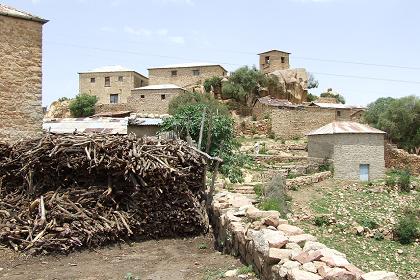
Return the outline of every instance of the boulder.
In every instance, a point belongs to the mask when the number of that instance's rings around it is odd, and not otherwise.
[[[299,268],[300,267],[300,263],[296,261],[286,261],[286,263],[285,261],[281,267],[286,269],[287,270],[291,270],[295,268]]]
[[[324,277],[323,275],[323,280],[357,280],[356,275],[344,269],[338,268],[336,267],[327,272],[327,273]]]
[[[271,226],[275,227],[275,228],[280,224],[279,219],[278,217],[271,216],[269,217],[264,218],[262,222],[263,222],[264,225]]]
[[[289,270],[287,274],[288,280],[321,280],[322,278],[322,277],[316,274],[302,270],[296,268],[296,269]]]
[[[288,242],[288,238],[278,231],[275,231],[267,229],[262,229],[263,237],[268,243],[270,248],[281,248]]]
[[[320,258],[321,261],[325,262],[328,266],[333,267],[343,267],[350,264],[347,260],[347,259],[341,256],[336,255],[333,255],[329,256]]]
[[[375,272],[370,272],[362,275],[360,279],[363,280],[398,280],[398,278],[395,273],[391,272],[383,271],[373,271]]]
[[[314,263],[312,262],[308,262],[304,264],[303,263],[302,268],[303,270],[314,273],[317,273],[317,269]]]
[[[274,264],[272,263],[277,263],[281,260],[286,260],[290,259],[290,258],[292,251],[291,249],[286,249],[270,248],[268,254],[268,262]]]
[[[316,237],[310,234],[299,234],[297,235],[293,235],[289,237],[290,242],[296,243],[300,246],[303,247],[306,242],[309,241],[315,241],[317,240]]]
[[[254,207],[248,207],[246,211],[246,215],[249,219],[253,221],[262,219],[270,217],[275,219],[278,220],[279,220],[279,215],[280,215],[278,211],[271,210],[267,211],[260,210]]]
[[[323,244],[318,242],[312,241],[310,241],[310,240],[306,242],[302,250],[307,252],[311,250],[318,250],[322,249],[327,248],[327,246]]]
[[[298,227],[292,225],[286,224],[281,224],[276,228],[279,230],[285,233],[285,234],[290,236],[302,234],[304,233],[304,231]]]

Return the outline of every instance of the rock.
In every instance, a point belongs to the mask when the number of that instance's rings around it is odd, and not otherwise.
[[[355,233],[358,235],[362,235],[364,231],[364,227],[360,226],[356,226],[354,229]]]
[[[323,277],[323,280],[356,280],[356,275],[344,269],[338,268],[333,268],[328,272],[326,276]]]
[[[328,267],[327,265],[322,265],[324,266],[319,266],[317,270],[318,274],[323,277],[325,277],[333,268]]]
[[[246,215],[249,219],[253,221],[265,218],[271,217],[275,219],[279,220],[279,212],[277,211],[272,210],[266,211],[260,210],[254,207],[248,207],[246,211]]]
[[[289,244],[288,242],[285,246],[286,249],[297,249],[301,251],[303,249],[296,243],[290,242],[290,241],[289,239]]]
[[[354,274],[355,274],[358,279],[363,273],[364,275],[364,272],[360,269],[354,265],[353,264],[349,264],[349,265],[344,266],[345,269]]]
[[[391,272],[383,271],[373,271],[375,272],[370,272],[362,275],[360,279],[363,280],[398,280],[398,278],[395,273]]]
[[[323,278],[318,275],[310,272],[309,272],[302,270],[295,268],[297,269],[293,269],[287,273],[288,278],[286,279],[291,280],[320,280]]]
[[[322,249],[327,248],[327,246],[323,244],[318,242],[312,241],[310,241],[310,240],[306,242],[302,250],[307,252],[313,250],[318,250]]]
[[[237,275],[238,271],[239,270],[235,269],[233,270],[229,270],[225,272],[224,276],[227,277],[233,277]]]
[[[230,200],[232,207],[239,208],[248,205],[252,205],[252,200],[246,197],[242,196],[238,196],[233,199]]]
[[[398,249],[397,252],[399,254],[403,254],[404,251],[402,249]]]
[[[264,218],[262,222],[263,222],[264,225],[276,227],[281,223],[279,223],[279,219],[278,217],[270,216],[271,217]]]
[[[347,259],[341,256],[336,255],[332,255],[327,257],[322,257],[320,260],[326,263],[328,266],[333,267],[343,267],[350,264],[347,260]]]
[[[299,234],[297,235],[293,235],[289,237],[290,242],[296,243],[300,246],[303,247],[306,242],[309,241],[315,241],[317,240],[315,236],[308,234]]]
[[[292,225],[286,224],[281,224],[276,228],[279,230],[285,233],[285,234],[290,236],[302,234],[304,233],[304,231],[298,227]]]
[[[291,270],[295,268],[299,268],[300,267],[300,263],[296,261],[286,261],[286,263],[285,261],[281,267],[287,269],[287,270]]]
[[[319,250],[317,251],[313,251],[307,252],[303,251],[299,254],[297,256],[293,256],[292,259],[298,261],[303,264],[309,262],[310,262],[321,259],[322,257],[322,255]]]
[[[321,252],[323,256],[328,257],[326,256],[331,256],[335,255],[344,257],[345,259],[346,255],[345,254],[334,249],[328,248],[323,248],[325,249],[320,249]]]
[[[267,241],[268,240],[265,240],[263,236],[264,234],[260,231],[258,231],[250,229],[247,233],[247,237],[253,241],[253,243],[255,250],[265,255],[268,254],[269,249],[269,245]]]
[[[314,263],[312,262],[308,262],[304,264],[303,263],[302,268],[303,270],[314,273],[317,273],[317,268],[316,268]]]
[[[267,229],[262,229],[263,237],[268,243],[270,248],[282,248],[287,242],[288,244],[288,238],[278,231],[275,231]]]
[[[269,263],[277,263],[281,260],[290,259],[292,251],[291,249],[286,249],[270,248],[268,254],[268,259]]]
[[[285,219],[279,219],[279,224],[288,224],[288,221]]]

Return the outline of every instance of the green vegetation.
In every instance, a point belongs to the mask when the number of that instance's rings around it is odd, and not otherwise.
[[[413,213],[409,213],[399,219],[398,223],[395,228],[394,231],[397,237],[401,244],[409,244],[419,237],[419,233],[420,225],[419,219],[420,217],[416,217]]]
[[[253,269],[252,265],[248,265],[250,266],[243,266],[238,269],[238,274],[245,274],[254,273],[253,270]]]
[[[257,197],[262,197],[264,194],[264,189],[263,185],[259,184],[257,186],[256,184],[253,188],[254,191]]]
[[[280,175],[276,175],[271,181],[265,190],[265,196],[262,196],[258,205],[259,208],[266,211],[269,210],[275,210],[279,212],[282,217],[286,217],[286,216],[290,211],[289,203],[291,198],[287,193],[284,178]]]
[[[97,97],[95,96],[90,95],[86,94],[78,94],[75,99],[72,100],[69,105],[69,108],[73,117],[87,117],[92,116],[95,112],[95,105],[97,101]]]
[[[368,105],[367,109],[364,113],[363,118],[366,122],[373,126],[386,132],[390,140],[407,150],[415,150],[415,148],[420,146],[420,98],[416,96],[409,96],[396,99],[390,97],[386,98],[380,98]]]
[[[70,98],[66,97],[60,97],[57,101],[61,102],[71,100]]]
[[[216,269],[212,270],[207,270],[205,274],[203,279],[206,280],[215,280],[225,278],[225,272],[227,271],[220,269]]]
[[[320,94],[320,97],[335,98],[338,103],[345,104],[345,98],[341,95],[337,93],[333,93],[331,88],[326,91],[328,92],[324,92]]]
[[[375,229],[379,227],[379,225],[373,218],[365,216],[361,216],[357,221],[360,225],[366,228],[373,229]]]
[[[201,243],[198,245],[198,249],[208,249],[208,245],[205,243]]]
[[[124,279],[127,280],[140,280],[140,277],[138,276],[133,276],[132,273],[127,273]]]
[[[319,227],[328,225],[330,224],[329,219],[329,217],[324,215],[319,215],[314,218],[314,224]]]
[[[307,95],[307,100],[308,102],[312,102],[316,101],[319,97],[316,95],[309,93]]]
[[[388,172],[386,177],[385,182],[387,186],[392,187],[397,185],[402,192],[408,192],[410,191],[411,177],[412,177],[409,171],[407,170],[393,170],[389,172]]]

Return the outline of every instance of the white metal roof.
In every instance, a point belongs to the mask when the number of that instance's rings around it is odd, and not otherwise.
[[[22,11],[16,9],[12,7],[4,5],[0,3],[0,15],[2,15],[20,18],[30,20],[39,22],[44,23],[48,22],[48,20],[46,20],[37,16],[35,16],[29,13]]]
[[[159,84],[157,85],[150,85],[142,87],[136,88],[135,89],[149,90],[166,89],[182,89],[182,88],[176,85],[172,84]]]
[[[223,68],[221,65],[213,63],[199,62],[190,62],[192,63],[188,63],[174,64],[166,65],[162,66],[149,68],[150,69],[158,68],[156,69],[165,68],[187,68],[192,67],[209,66],[219,66]]]
[[[114,134],[127,134],[128,117],[124,118],[118,118],[105,117],[101,118],[64,118],[60,119],[44,120],[43,125],[43,129],[52,133],[65,134],[76,132],[79,133],[91,133]]]
[[[314,105],[323,108],[343,109],[358,108],[364,108],[363,106],[355,105],[349,105],[338,103],[323,103],[311,102],[309,106],[313,106]]]
[[[324,126],[310,132],[306,135],[314,135],[335,134],[358,133],[381,134],[385,134],[385,132],[361,123],[346,121],[337,121],[328,124]]]
[[[129,69],[120,65],[112,65],[110,66],[105,66],[97,68],[84,72],[82,73],[87,73],[104,72],[118,72],[135,71],[131,69]]]

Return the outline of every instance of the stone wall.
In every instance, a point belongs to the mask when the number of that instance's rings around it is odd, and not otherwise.
[[[96,104],[95,107],[95,114],[109,112],[129,111],[131,110],[128,103],[119,103],[117,104]]]
[[[293,187],[295,188],[304,186],[309,185],[323,181],[330,177],[332,175],[330,171],[324,171],[326,172],[321,172],[304,176],[297,177],[292,179],[286,179],[286,186],[289,190],[292,186]]]
[[[387,168],[402,169],[408,169],[411,173],[416,175],[420,175],[420,156],[415,154],[411,154],[404,150],[398,149],[387,143],[385,146],[385,165]]]
[[[223,77],[227,74],[226,70],[220,66],[216,65],[212,66],[202,66],[192,67],[170,68],[153,68],[149,69],[149,85],[168,84],[174,84],[180,87],[187,88],[196,85],[203,84],[205,80],[214,76]],[[199,71],[199,75],[195,76],[193,73],[194,69]],[[176,76],[172,76],[172,71],[176,71]]]
[[[132,112],[139,113],[168,114],[169,103],[171,99],[184,92],[184,90],[179,88],[175,88],[173,89],[155,89],[151,90],[139,89],[132,90],[132,93],[128,99],[128,106]]]
[[[359,166],[361,164],[369,164],[369,180],[379,179],[384,177],[385,172],[384,149],[384,138],[383,134],[336,134],[334,138],[335,145],[334,146],[333,160],[334,164],[334,177],[342,179],[359,180],[360,175]]]
[[[323,244],[318,242],[315,236],[308,234],[298,227],[288,224],[287,220],[281,219],[278,211],[263,211],[256,209],[253,205],[254,201],[246,196],[239,194],[227,192],[223,192],[215,194],[209,213],[218,249],[239,257],[246,265],[252,265],[254,271],[258,273],[263,280],[371,280],[398,280],[394,272],[373,272],[365,273],[350,263],[346,258],[345,254],[330,248]]]
[[[270,51],[263,53],[259,54],[259,63],[260,69],[264,74],[270,73],[274,71],[279,70],[289,69],[290,66],[289,61],[289,53],[278,51]],[[269,64],[267,64],[265,59],[268,55],[269,59]],[[282,64],[282,57],[284,58],[284,62]]]
[[[79,92],[97,96],[98,100],[97,104],[110,104],[110,94],[118,94],[118,103],[127,103],[127,100],[131,93],[132,89],[148,85],[148,78],[145,77],[133,71],[120,71],[116,72],[99,72],[79,73]],[[105,86],[105,77],[110,77],[110,86]],[[91,82],[91,78],[95,78],[94,82]],[[122,77],[122,81],[119,81],[119,77]]]
[[[42,23],[35,21],[0,15],[0,98],[2,103],[0,113],[0,141],[15,141],[24,138],[38,136],[42,131],[42,121],[43,117],[42,102]]]

